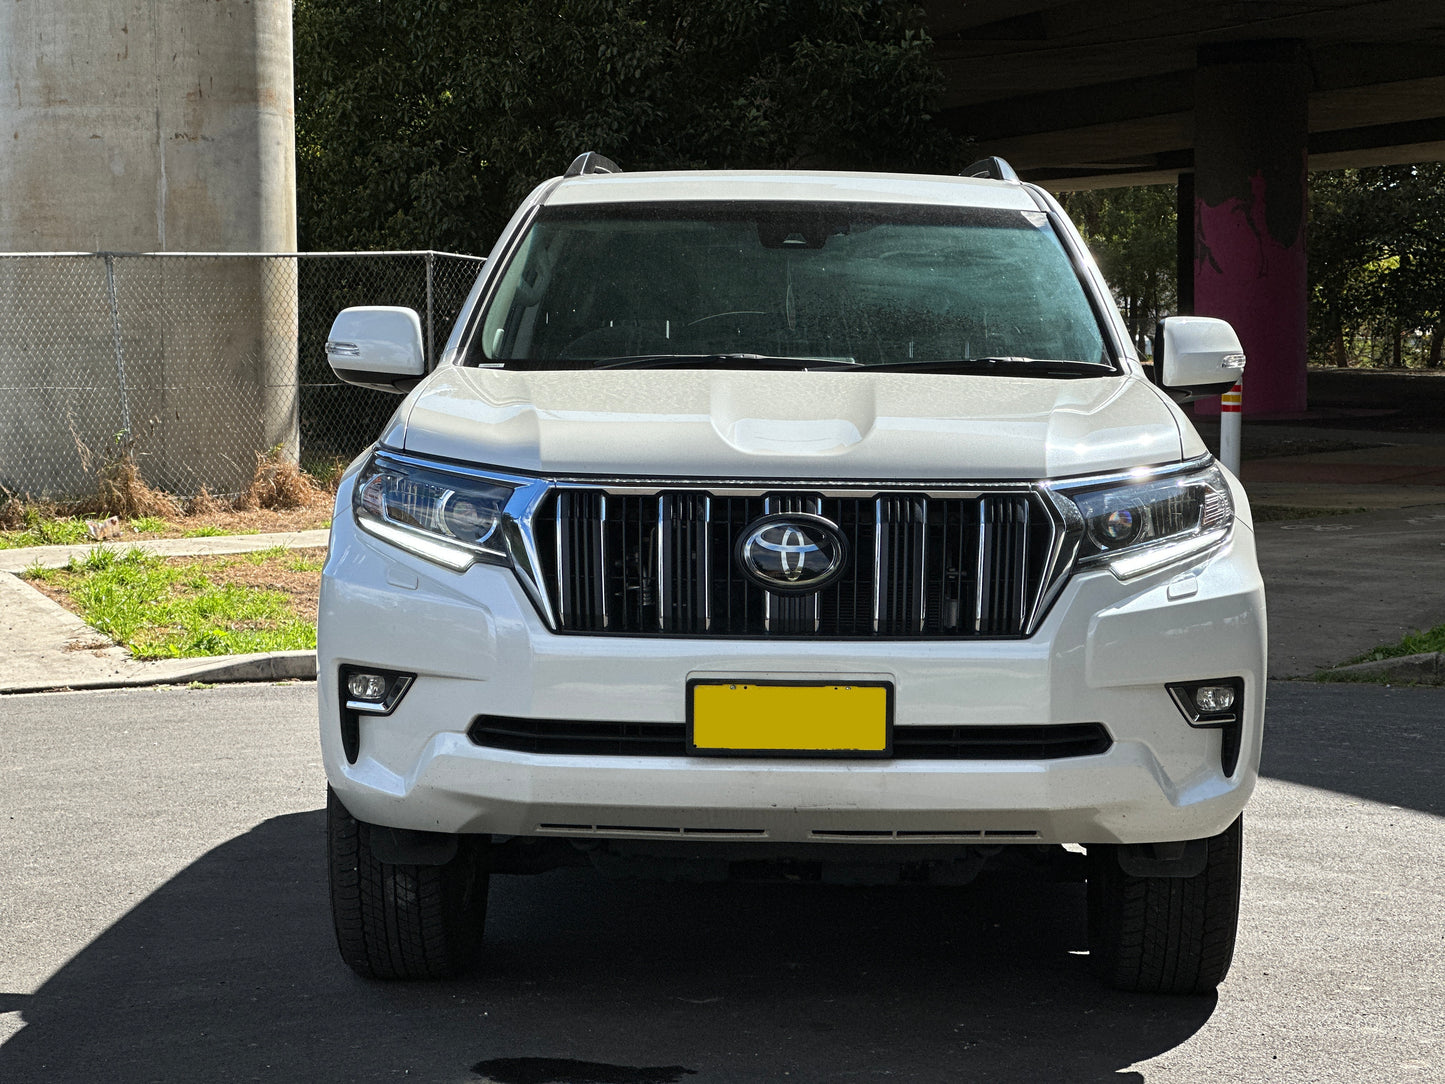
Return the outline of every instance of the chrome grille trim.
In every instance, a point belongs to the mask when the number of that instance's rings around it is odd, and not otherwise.
[[[570,633],[758,638],[825,636],[838,639],[1017,638],[1030,635],[1067,575],[1068,555],[1066,514],[1044,487],[1016,484],[910,488],[816,487],[801,482],[763,487],[753,482],[740,491],[723,486],[553,484],[538,509],[554,529],[535,532],[556,631]],[[743,528],[763,515],[791,512],[822,515],[836,522],[850,543],[850,567],[839,580],[816,593],[787,595],[767,591],[742,577],[733,554]]]
[[[764,592],[764,627],[767,632],[782,634],[817,633],[821,627],[820,594],[786,595]],[[765,514],[796,513],[821,514],[821,498],[773,494],[764,498],[763,509]]]

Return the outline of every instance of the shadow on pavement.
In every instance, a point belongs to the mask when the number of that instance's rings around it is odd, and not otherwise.
[[[1376,802],[1405,807],[1445,816],[1445,748],[1440,741],[1440,720],[1445,717],[1445,689],[1379,686],[1368,684],[1324,684],[1304,682],[1273,682],[1269,683],[1262,770],[1263,775],[1321,789],[1350,794]]]
[[[961,889],[918,887],[867,889],[813,885],[701,886],[608,881],[586,870],[494,879],[486,961],[476,973],[453,983],[387,985],[363,982],[344,969],[335,954],[323,879],[323,826],[320,812],[278,817],[215,849],[154,892],[26,998],[0,993],[0,1011],[20,1009],[26,1025],[0,1050],[0,1080],[21,1082],[271,1079],[321,1081],[477,1081],[481,1063],[533,1072],[544,1065],[600,1064],[639,1084],[663,1070],[687,1081],[890,1079],[960,1081],[1142,1081],[1124,1068],[1178,1046],[1206,1024],[1215,998],[1149,998],[1116,994],[1097,987],[1086,971],[1082,887],[1003,877]]]

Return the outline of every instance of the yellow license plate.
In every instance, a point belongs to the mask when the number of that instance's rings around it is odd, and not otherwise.
[[[693,753],[720,755],[889,756],[891,749],[892,686],[882,682],[840,683],[799,683],[696,680],[689,683],[688,727],[689,747]]]

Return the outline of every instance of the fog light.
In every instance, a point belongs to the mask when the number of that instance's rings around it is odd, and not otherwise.
[[[388,715],[395,708],[415,678],[414,674],[369,667],[365,669],[348,667],[342,667],[339,676],[339,684],[345,710],[371,715]]]
[[[1218,729],[1221,734],[1219,750],[1221,769],[1226,777],[1234,776],[1242,746],[1243,728],[1242,718],[1244,683],[1240,676],[1166,685],[1167,690],[1189,726],[1204,729]]]
[[[339,724],[342,747],[348,763],[355,764],[360,753],[362,734],[361,720],[365,718],[378,720],[391,714],[416,678],[416,674],[371,668],[363,669],[344,666],[339,668],[337,684],[340,699]]]
[[[1235,689],[1229,685],[1203,685],[1194,690],[1195,703],[1200,712],[1208,714],[1230,711],[1235,702]]]
[[[347,690],[350,697],[359,700],[380,702],[386,695],[388,680],[381,674],[366,672],[356,672],[349,676],[347,682]]]

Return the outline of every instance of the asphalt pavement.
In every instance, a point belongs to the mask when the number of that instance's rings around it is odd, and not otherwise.
[[[481,966],[455,982],[384,984],[356,979],[335,953],[325,888],[323,777],[315,736],[314,683],[12,695],[0,716],[0,1082],[11,1084],[253,1081],[610,1084],[867,1081],[1197,1084],[1202,1081],[1426,1082],[1445,1081],[1445,935],[1439,906],[1445,892],[1445,748],[1437,739],[1445,690],[1272,682],[1263,780],[1247,813],[1242,925],[1234,966],[1216,996],[1176,998],[1128,995],[1099,988],[1087,971],[1083,886],[1003,873],[965,886],[688,885],[608,880],[588,869],[495,878]]]

